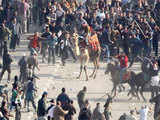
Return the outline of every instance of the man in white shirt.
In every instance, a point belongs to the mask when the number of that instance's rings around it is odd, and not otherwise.
[[[140,110],[138,112],[136,108],[137,115],[138,113],[140,116],[140,120],[147,120],[148,112],[149,112],[149,108],[145,105],[146,106],[142,106]]]
[[[50,102],[51,102],[51,105],[48,107],[47,112],[48,110],[47,118],[48,116],[48,120],[53,120],[54,118],[54,114],[53,116],[55,106],[55,102],[53,98]]]

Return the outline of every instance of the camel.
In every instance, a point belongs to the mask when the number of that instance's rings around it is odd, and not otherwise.
[[[84,69],[86,77],[86,80],[87,82],[90,76],[91,78],[92,76],[95,80],[97,72],[97,71],[99,67],[99,63],[100,51],[100,47],[97,35],[98,34],[94,33],[89,37],[88,35],[88,41],[89,45],[86,45],[86,38],[82,37],[84,38],[79,38],[81,39],[80,41],[74,37],[74,38],[73,42],[74,40],[75,50],[77,52],[75,52],[79,58],[80,62],[80,72],[78,77],[76,78],[79,79],[80,79],[83,69]],[[94,69],[91,75],[88,77],[87,68],[87,66],[90,59],[92,61],[94,65]],[[93,46],[94,44],[97,49],[97,51],[94,51],[91,46]]]

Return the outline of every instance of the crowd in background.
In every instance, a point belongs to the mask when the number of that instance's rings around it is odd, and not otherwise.
[[[8,38],[3,36],[1,39],[11,40],[9,43],[10,49],[14,51],[17,45],[19,45],[21,34],[31,31],[31,25],[38,25],[39,29],[34,30],[34,32],[42,32],[45,34],[40,37],[46,38],[54,32],[57,42],[50,44],[54,44],[56,53],[57,53],[61,46],[61,39],[63,39],[65,33],[69,32],[69,40],[68,44],[66,43],[69,47],[64,51],[69,51],[73,57],[76,62],[76,58],[72,50],[74,46],[72,42],[72,38],[75,32],[80,36],[84,36],[86,32],[90,33],[84,29],[84,26],[89,26],[91,31],[95,31],[97,33],[100,43],[102,49],[101,58],[107,57],[114,56],[119,53],[121,47],[126,54],[129,58],[133,53],[135,49],[141,52],[141,56],[150,56],[153,50],[155,56],[158,56],[159,25],[159,0],[151,1],[143,0],[123,1],[119,0],[105,1],[106,0],[92,1],[88,0],[79,2],[75,0],[50,1],[36,0],[33,1],[25,0],[20,1],[16,0],[8,1],[10,0],[2,0],[2,4],[0,12],[0,23],[3,23],[9,30],[6,29],[6,31],[10,37]],[[41,47],[41,52],[43,57],[46,58],[46,50],[48,45],[42,40],[43,45],[37,46],[34,40],[34,46],[30,47]],[[53,56],[51,50],[50,48],[49,56]],[[133,45],[136,44],[136,49],[132,48]],[[143,48],[142,51],[139,47]],[[0,46],[3,46],[2,42]],[[68,52],[64,53],[67,54]]]
[[[9,51],[16,51],[16,47],[20,45],[22,35],[32,31],[35,34],[26,38],[31,41],[28,46],[31,53],[31,57],[27,61],[23,60],[19,63],[22,82],[26,78],[25,74],[27,72],[26,63],[31,67],[39,69],[38,63],[35,57],[40,53],[42,56],[42,62],[46,62],[56,64],[56,55],[61,58],[62,64],[65,66],[66,60],[69,56],[68,51],[75,61],[72,62],[77,62],[77,57],[74,51],[74,44],[73,40],[78,34],[79,38],[84,37],[94,31],[98,36],[100,44],[102,50],[101,55],[101,60],[110,60],[110,56],[115,56],[120,53],[121,48],[129,58],[136,52],[140,52],[141,56],[153,56],[158,57],[158,42],[160,38],[160,0],[119,0],[99,0],[95,1],[89,0],[80,1],[74,0],[60,0],[62,1],[50,0],[2,0],[2,3],[0,7],[0,54],[3,58],[3,63],[2,72],[0,76],[1,81],[5,71],[8,71],[8,81],[10,81],[12,59],[8,52]],[[30,82],[26,85],[25,98],[24,102],[29,112],[29,102],[32,102],[33,107],[37,113],[38,120],[45,120],[46,115],[49,114],[47,120],[72,120],[76,111],[73,105],[73,101],[69,99],[63,87],[62,92],[57,98],[57,101],[51,100],[51,105],[47,110],[46,104],[47,92],[43,93],[42,97],[38,102],[37,108],[34,99],[34,92],[37,91],[32,78],[29,78]],[[86,91],[86,86],[77,96],[80,110],[78,119],[81,120],[106,120],[112,120],[109,105],[111,102],[111,98],[109,97],[106,102],[104,112],[100,112],[99,104],[98,102],[93,114],[90,110],[89,101],[84,99]],[[20,97],[23,93],[19,88],[16,76],[15,81],[13,85],[11,102],[7,100],[7,96],[3,96],[3,100],[1,106],[2,120],[9,120],[10,114],[9,110],[16,109],[16,120],[21,120],[21,106]],[[147,120],[146,116],[149,111],[148,106],[143,106],[141,111],[135,111],[140,114],[142,120]],[[134,111],[130,111],[130,115],[128,119],[135,120]],[[159,101],[158,103],[159,96],[152,100],[152,102],[155,102],[159,108]],[[156,120],[160,111],[155,111],[154,119]],[[127,119],[127,115],[124,114],[119,120]],[[32,26],[38,27],[33,31]],[[11,104],[8,110],[8,102]],[[86,26],[90,28],[86,29],[85,30]]]

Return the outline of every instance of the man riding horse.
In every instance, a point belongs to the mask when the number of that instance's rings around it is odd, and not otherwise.
[[[120,83],[122,83],[126,80],[128,80],[130,76],[130,72],[128,70],[127,72],[128,64],[128,57],[127,56],[123,51],[122,54],[117,56],[118,59],[120,63],[120,75],[119,73],[120,77],[119,75],[120,79]]]

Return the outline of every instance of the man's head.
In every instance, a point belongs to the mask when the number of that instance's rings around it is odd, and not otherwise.
[[[79,17],[81,20],[84,16],[84,13],[82,12],[79,13]]]
[[[87,109],[89,105],[89,101],[87,100],[85,100],[85,106]]]
[[[65,91],[65,88],[62,88],[62,93],[65,93],[66,89]]]
[[[134,110],[131,110],[130,113],[132,115],[134,115]]]
[[[15,81],[18,81],[18,77],[17,74],[14,78]]]
[[[48,93],[45,91],[44,93],[43,91],[42,98],[47,98]]]
[[[100,107],[100,103],[97,103],[96,106],[99,107]]]
[[[17,23],[16,17],[15,19],[14,17],[12,21],[14,25],[16,23]]]
[[[34,78],[32,77],[31,76],[30,81],[33,82]]]
[[[141,108],[141,109],[145,109],[146,107],[146,105],[142,105]]]
[[[47,32],[51,31],[49,30],[49,26],[46,26],[46,32]]]
[[[67,31],[66,33],[65,36],[68,40],[70,36],[70,35]]]
[[[34,32],[34,35],[37,36],[40,34],[38,32]]]
[[[87,87],[85,85],[83,88],[83,91],[87,92],[85,91],[87,91]]]

